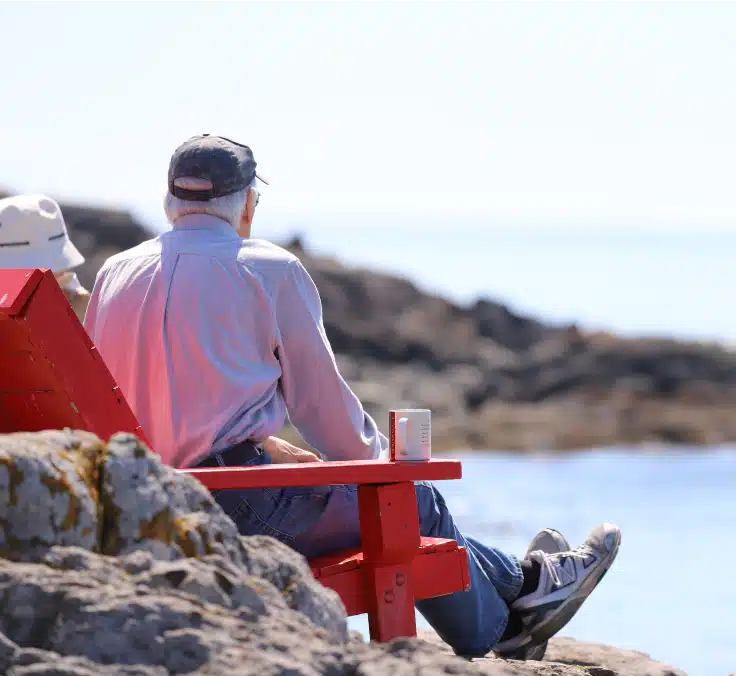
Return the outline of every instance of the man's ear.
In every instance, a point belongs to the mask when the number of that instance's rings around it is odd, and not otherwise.
[[[256,192],[254,188],[249,188],[246,204],[241,217],[241,222],[238,231],[241,237],[249,237],[254,216],[256,200]]]

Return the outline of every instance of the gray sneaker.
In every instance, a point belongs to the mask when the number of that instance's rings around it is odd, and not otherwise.
[[[495,652],[506,654],[529,645],[541,645],[566,625],[607,572],[617,555],[621,538],[620,528],[612,524],[604,523],[593,529],[584,543],[575,549],[553,554],[537,551],[530,552],[529,559],[539,562],[541,568],[538,588],[533,592],[517,599],[511,605],[511,609],[521,615],[525,629],[518,635],[496,646]]]
[[[553,554],[570,550],[570,545],[564,536],[556,530],[549,528],[545,528],[534,537],[529,545],[524,558],[528,560],[532,551],[541,551],[548,554]],[[546,652],[547,642],[535,643],[530,641],[523,646],[504,652],[494,649],[496,655],[505,659],[526,660],[541,660]]]

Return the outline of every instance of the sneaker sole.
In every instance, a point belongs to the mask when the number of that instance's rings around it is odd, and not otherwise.
[[[534,627],[529,633],[534,643],[540,644],[548,640],[562,629],[572,618],[584,602],[607,573],[616,558],[621,540],[621,533],[618,531],[615,544],[611,552],[594,573],[587,578],[576,592],[565,600],[550,617]]]
[[[507,660],[530,661],[542,661],[549,643],[545,640],[542,644],[535,644],[530,648],[531,644],[527,644],[517,649],[505,652],[498,652],[494,651],[495,656]]]

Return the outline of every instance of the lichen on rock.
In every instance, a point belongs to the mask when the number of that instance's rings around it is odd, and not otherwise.
[[[194,557],[215,554],[225,556],[237,564],[242,563],[242,555],[236,526],[222,511],[205,487],[193,478],[176,472],[165,466],[133,435],[117,434],[107,444],[107,454],[101,479],[101,500],[106,520],[100,550],[107,555],[120,555],[139,549],[149,549],[159,558],[174,559],[184,556]]]
[[[100,460],[104,453],[104,446],[96,436],[83,432],[49,431],[38,433],[23,433],[0,436],[0,557],[13,560],[35,560],[53,545],[77,546],[97,552],[100,524],[100,508],[98,491]]]
[[[336,594],[317,583],[304,559],[286,546],[268,538],[244,538],[208,492],[198,481],[166,466],[133,435],[117,434],[106,445],[93,435],[84,432],[52,431],[0,436],[0,556],[8,560],[53,565],[59,562],[56,547],[79,547],[71,559],[85,571],[99,570],[79,553],[84,550],[112,557],[130,571],[136,564],[147,570],[156,562],[178,562],[183,568],[160,579],[181,580],[176,587],[179,591],[199,589],[211,604],[215,598],[226,598],[237,606],[237,600],[277,589],[279,602],[344,640],[347,636],[344,608]]]

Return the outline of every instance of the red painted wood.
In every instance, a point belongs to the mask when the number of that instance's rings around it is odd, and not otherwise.
[[[377,641],[388,641],[401,636],[416,636],[412,571],[412,560],[420,554],[420,538],[415,486],[413,482],[382,485],[358,485],[358,502],[363,553],[362,567],[370,634]]]
[[[367,614],[368,610],[366,599],[366,591],[363,578],[363,571],[357,568],[350,571],[323,579],[318,577],[318,581],[324,586],[336,592],[344,605],[348,616]],[[373,640],[377,640],[371,632],[369,626],[369,634]]]
[[[19,314],[24,305],[44,276],[45,270],[37,269],[2,269],[0,273],[0,313],[10,316]]]
[[[358,490],[358,501],[361,529],[361,537],[365,563],[383,565],[408,562],[419,553],[420,537],[415,487],[413,482],[385,485],[359,485]]]
[[[363,561],[363,551],[359,548],[347,550],[334,554],[310,560],[310,565],[315,576],[321,578],[359,568]],[[420,537],[419,555],[434,554],[432,555],[458,551],[458,545],[455,540],[426,537]]]
[[[450,541],[455,545],[455,549],[442,551],[429,551],[424,555],[414,559],[412,569],[413,580],[415,595],[418,600],[437,597],[461,591],[470,591],[467,553],[464,547],[458,547],[456,542]]]
[[[431,481],[457,479],[462,477],[462,466],[459,460],[432,459],[426,462],[408,463],[393,463],[386,461],[342,461],[272,465],[268,466],[190,469],[180,470],[195,477],[211,490],[266,488],[353,484],[383,484],[416,481]]]
[[[362,563],[363,559],[362,549],[354,549],[344,550],[331,555],[315,558],[309,561],[312,571],[315,577],[321,578],[344,573],[350,570],[357,570]]]
[[[469,590],[467,554],[464,548],[458,547],[456,541],[427,538],[422,538],[420,554],[411,561],[411,572],[415,601]],[[361,567],[363,563],[362,551],[353,550],[332,556],[309,560],[310,565],[315,576],[321,584],[334,590],[341,598],[350,616],[368,613],[367,597]]]
[[[389,641],[396,637],[416,635],[414,604],[417,599],[431,598],[469,589],[467,553],[453,541],[420,539],[414,480],[461,478],[460,461],[432,460],[423,463],[396,463],[373,461],[310,463],[247,468],[218,468],[183,471],[197,478],[212,490],[220,489],[351,484],[358,484],[361,533],[363,552],[347,552],[309,562],[314,574],[321,583],[337,592],[350,615],[368,613],[371,639],[379,641]]]
[[[414,594],[411,571],[411,561],[401,564],[366,566],[364,573],[364,579],[370,635],[372,639],[381,642],[387,642],[399,637],[416,637],[416,624],[414,602]]]
[[[0,432],[35,431],[68,427],[90,431],[105,440],[118,431],[132,432],[145,441],[145,435],[107,368],[50,271],[34,270],[0,270],[0,298],[8,296],[0,306]]]

